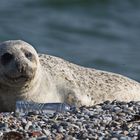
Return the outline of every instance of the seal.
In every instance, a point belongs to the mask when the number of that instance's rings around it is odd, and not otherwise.
[[[58,102],[63,102],[74,105],[80,106],[84,105],[89,106],[100,103],[107,100],[114,101],[112,100],[129,101],[135,101],[140,100],[140,84],[133,80],[121,75],[109,72],[88,68],[83,67],[69,62],[57,57],[44,54],[38,54],[34,48],[29,44],[23,41],[19,40],[12,40],[0,43],[0,111],[14,111],[16,101],[21,100],[32,101],[41,103]]]

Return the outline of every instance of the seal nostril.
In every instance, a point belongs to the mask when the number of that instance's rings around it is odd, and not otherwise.
[[[6,65],[7,64],[13,59],[13,55],[9,53],[4,53],[1,57],[1,61],[2,65]]]

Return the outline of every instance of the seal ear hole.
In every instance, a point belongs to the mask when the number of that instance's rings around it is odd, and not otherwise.
[[[8,53],[4,53],[1,57],[1,61],[2,65],[6,65],[15,57],[13,55],[7,52]]]

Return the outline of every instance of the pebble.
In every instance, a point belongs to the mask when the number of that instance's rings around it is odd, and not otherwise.
[[[51,134],[50,130],[46,129],[42,129],[42,131],[46,136],[50,136]]]
[[[32,122],[30,121],[28,121],[25,127],[25,130],[28,130],[31,125],[32,127]]]
[[[24,139],[31,140],[47,140],[52,139],[63,140],[61,139],[70,140],[76,140],[80,139],[93,140],[91,139],[98,140],[109,140],[107,139],[114,140],[135,140],[140,139],[140,128],[139,124],[140,120],[140,102],[125,102],[115,101],[111,102],[106,100],[105,102],[94,106],[89,107],[85,107],[75,108],[74,112],[69,112],[49,114],[42,113],[40,114],[35,112],[27,114],[21,113],[23,114],[17,113],[11,112],[6,113],[2,112],[0,114],[0,138],[6,139],[15,137],[14,139],[20,140]]]
[[[117,138],[111,138],[111,140],[120,140]]]

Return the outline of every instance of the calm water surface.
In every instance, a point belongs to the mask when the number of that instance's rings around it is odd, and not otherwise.
[[[119,73],[140,81],[140,0],[72,0],[21,0],[23,1],[15,0],[6,0],[4,1],[0,1],[0,41],[12,39],[22,39],[32,44],[38,51],[42,53],[46,53],[64,58],[70,61],[81,65]]]

